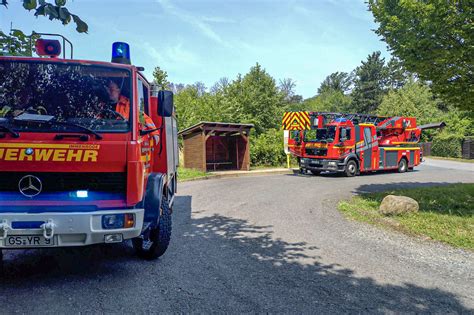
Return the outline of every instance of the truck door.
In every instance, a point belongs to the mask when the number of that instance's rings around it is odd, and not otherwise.
[[[371,167],[372,163],[372,154],[373,138],[371,128],[370,126],[364,126],[363,129],[364,142],[363,151],[363,162],[364,170],[369,170],[373,167]]]
[[[144,114],[148,114],[149,90],[146,84],[139,78],[137,78],[138,109],[138,117],[139,129],[143,129],[146,123],[145,119]],[[140,151],[141,153],[141,161],[144,162],[145,173],[150,173],[151,154],[154,144],[153,138],[150,134],[139,136],[139,142],[141,145]]]

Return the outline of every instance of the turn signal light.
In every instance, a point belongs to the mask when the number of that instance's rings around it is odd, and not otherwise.
[[[134,227],[134,214],[125,214],[124,227],[125,228],[130,228]]]

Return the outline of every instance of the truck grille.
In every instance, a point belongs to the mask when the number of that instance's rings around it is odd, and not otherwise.
[[[327,149],[325,148],[308,148],[306,149],[306,153],[307,155],[318,156],[326,156],[327,154]]]
[[[21,178],[27,175],[32,175],[38,177],[42,183],[42,190],[52,192],[79,190],[104,191],[109,192],[126,192],[126,173],[51,173],[41,172],[37,173],[23,172],[0,172],[0,191],[19,191],[18,185]]]

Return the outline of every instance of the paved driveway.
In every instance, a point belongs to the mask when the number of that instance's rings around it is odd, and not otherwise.
[[[154,262],[142,261],[135,257],[128,245],[100,246],[84,249],[33,250],[9,252],[5,255],[5,276],[0,285],[0,301],[3,313],[20,312],[158,312],[288,312],[292,313],[375,312],[417,312],[440,313],[452,312],[467,313],[474,311],[474,254],[437,243],[382,230],[365,224],[345,220],[335,208],[337,201],[354,193],[408,186],[422,186],[458,182],[474,182],[474,170],[457,168],[455,164],[434,163],[430,160],[414,172],[403,174],[376,174],[350,178],[331,176],[313,176],[279,175],[196,181],[181,184],[175,206],[172,244],[165,256]]]

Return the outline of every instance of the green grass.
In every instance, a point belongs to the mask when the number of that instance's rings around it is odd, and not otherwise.
[[[402,189],[377,193],[364,194],[354,197],[348,201],[341,201],[338,208],[348,217],[352,219],[394,229],[409,234],[422,236],[447,243],[457,247],[474,250],[474,184],[455,184],[451,185],[410,189]],[[418,201],[420,208],[419,213],[406,214],[398,216],[385,216],[377,212],[381,201],[388,194],[408,196]]]
[[[207,173],[200,170],[194,169],[192,169],[180,167],[178,169],[178,181],[184,181],[197,178],[203,178],[208,176],[208,174]]]
[[[428,158],[440,160],[448,160],[461,162],[470,163],[474,163],[474,159],[468,159],[458,158],[446,157],[430,156],[426,156],[426,158]]]

